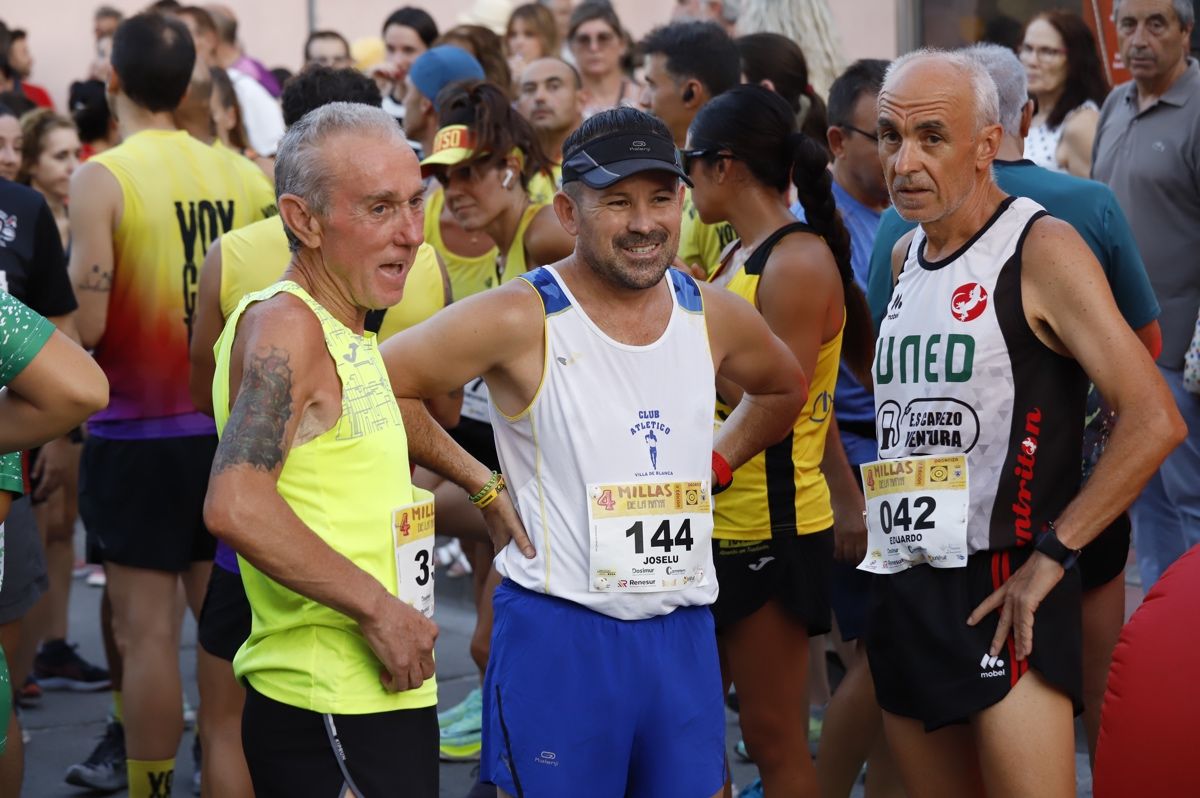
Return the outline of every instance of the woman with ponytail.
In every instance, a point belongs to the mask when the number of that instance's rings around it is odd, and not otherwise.
[[[851,274],[849,235],[836,211],[824,147],[796,130],[795,116],[787,101],[762,86],[746,84],[721,94],[705,106],[692,122],[682,160],[694,185],[691,195],[702,221],[729,220],[738,236],[712,280],[753,303],[779,338],[792,349],[809,379],[809,400],[788,436],[737,470],[730,488],[715,498],[714,560],[721,590],[714,610],[725,685],[737,684],[741,726],[748,752],[760,769],[765,796],[817,796],[815,768],[808,754],[808,638],[830,631],[829,577],[833,559],[833,520],[829,491],[820,470],[841,350],[854,371],[867,375],[872,355],[872,328],[866,303]],[[719,425],[741,398],[729,384],[717,383],[716,414]],[[787,208],[789,182],[794,185],[809,222],[797,222]]]

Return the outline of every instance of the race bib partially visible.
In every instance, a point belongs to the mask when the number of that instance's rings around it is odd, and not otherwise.
[[[489,409],[490,395],[485,381],[481,377],[473,380],[464,386],[461,416],[490,425],[491,421]]]
[[[590,592],[638,593],[673,591],[707,584],[706,564],[710,555],[713,524],[708,481],[692,482],[655,482],[592,484],[587,486],[590,535]]]
[[[433,557],[434,533],[434,496],[429,491],[413,486],[414,502],[394,509],[392,523],[397,573],[398,597],[428,617],[432,617],[434,609],[434,566]]]
[[[961,454],[911,457],[872,462],[860,465],[866,502],[868,537],[867,553],[859,569],[881,574],[892,574],[923,563],[942,568],[965,567],[967,562],[967,516],[969,504],[969,486],[966,456]]]

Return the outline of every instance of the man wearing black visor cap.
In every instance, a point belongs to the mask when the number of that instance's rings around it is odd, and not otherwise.
[[[381,346],[396,396],[433,398],[481,375],[490,389],[493,427],[507,490],[492,500],[513,504],[520,522],[513,539],[497,539],[496,567],[505,578],[494,597],[495,630],[484,690],[484,735],[480,777],[508,796],[701,798],[720,794],[725,780],[723,708],[711,604],[718,593],[711,559],[712,495],[730,485],[732,470],[786,434],[806,399],[805,376],[794,358],[749,304],[670,267],[677,253],[685,175],[663,122],[638,110],[620,107],[590,117],[564,143],[563,187],[553,201],[559,221],[576,239],[575,251],[565,259],[452,306]],[[717,378],[742,400],[714,439],[711,396]]]

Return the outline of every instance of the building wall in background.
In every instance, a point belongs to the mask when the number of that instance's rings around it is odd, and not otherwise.
[[[48,89],[61,111],[70,82],[85,75],[93,56],[92,13],[100,3],[96,0],[53,0],[49,2],[4,3],[0,16],[8,26],[27,29],[35,63],[31,81]],[[240,34],[248,52],[271,67],[284,66],[294,70],[300,65],[303,43],[308,31],[308,0],[224,0],[238,14]],[[408,3],[428,7],[441,27],[451,27],[472,4],[472,0],[315,0],[317,27],[338,29],[350,40],[379,35],[381,22],[392,10]],[[893,57],[896,53],[896,2],[892,0],[829,0],[841,34],[846,62],[863,57]],[[636,38],[668,19],[676,0],[613,0],[622,21]],[[111,5],[131,14],[149,4],[140,0],[106,0]]]

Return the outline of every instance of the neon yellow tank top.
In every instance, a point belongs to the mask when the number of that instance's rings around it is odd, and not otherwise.
[[[465,257],[451,251],[443,241],[439,222],[445,203],[444,189],[439,188],[429,196],[425,204],[425,241],[435,249],[445,263],[451,284],[453,299],[460,300],[505,282],[497,272],[498,249],[494,247],[484,254],[474,257]]]
[[[343,325],[294,282],[284,281],[245,297],[230,317],[216,345],[216,371],[213,387],[215,417],[219,434],[228,420],[230,358],[238,322],[247,306],[285,291],[304,301],[320,321],[329,352],[343,387],[343,414],[328,432],[289,451],[278,481],[277,491],[304,523],[332,547],[396,594],[398,581],[392,533],[392,511],[413,501],[405,431],[373,333],[358,336]],[[321,713],[362,714],[436,705],[436,681],[432,678],[416,690],[400,693],[387,692],[379,682],[380,665],[354,620],[285,588],[239,557],[242,577],[252,611],[252,630],[234,658],[235,674],[275,701]]]
[[[223,317],[228,319],[246,295],[263,289],[279,281],[291,258],[282,220],[276,215],[221,237],[221,274],[220,305]],[[445,306],[445,292],[434,248],[423,243],[417,252],[405,284],[403,298],[385,314],[379,333],[379,342],[430,317]]]
[[[506,282],[526,272],[530,267],[527,261],[524,243],[525,235],[533,219],[547,204],[534,202],[527,207],[520,220],[511,245],[505,257],[502,272],[502,282]],[[544,264],[534,264],[535,267]]]
[[[714,538],[736,540],[755,540],[771,538],[773,534],[810,534],[830,528],[833,522],[828,486],[820,469],[829,421],[831,417],[845,321],[842,330],[819,348],[815,372],[809,377],[809,400],[786,438],[754,456],[735,472],[732,486],[714,499]],[[728,289],[757,307],[757,293],[761,275],[773,245],[769,240],[759,247],[727,284]],[[718,427],[733,410],[718,394],[716,406],[716,420]],[[795,230],[813,231],[808,226],[797,223]]]
[[[561,164],[553,164],[550,173],[540,172],[530,179],[528,185],[528,193],[533,202],[539,204],[550,204],[561,185],[561,178],[562,168]]]

